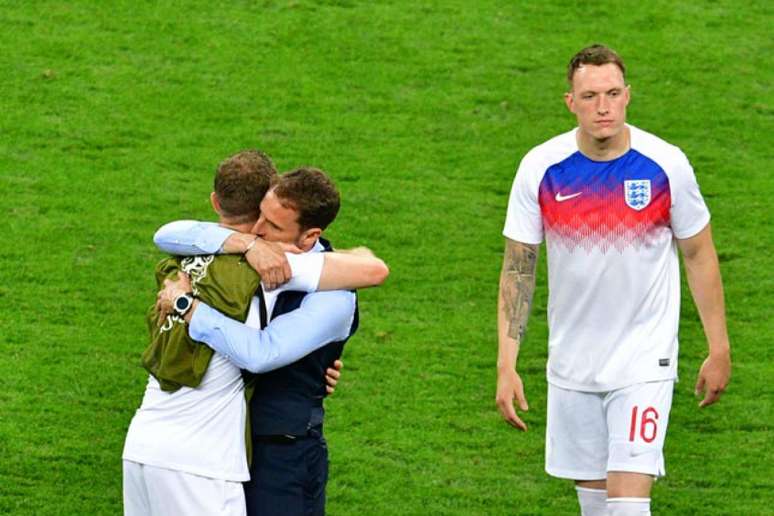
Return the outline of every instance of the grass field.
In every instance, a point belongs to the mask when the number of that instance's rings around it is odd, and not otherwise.
[[[574,489],[543,474],[546,332],[545,262],[541,264],[535,308],[519,364],[530,402],[529,433],[519,434],[503,423],[494,407],[497,285],[503,245],[500,229],[517,160],[531,147],[574,124],[561,101],[565,62],[581,47],[600,40],[617,49],[627,61],[632,92],[629,121],[680,146],[691,159],[710,208],[723,271],[735,364],[733,382],[719,405],[700,411],[690,391],[706,347],[694,308],[684,288],[680,373],[666,448],[668,476],[654,486],[654,514],[773,514],[771,345],[774,280],[772,219],[773,11],[768,1],[582,3],[481,1],[376,2],[299,0],[251,2],[0,2],[0,103],[0,206],[3,210],[0,286],[0,514],[117,514],[121,512],[121,451],[127,426],[142,397],[146,376],[138,361],[145,342],[144,311],[154,298],[152,267],[160,257],[150,238],[161,223],[180,218],[212,218],[207,200],[215,164],[238,149],[257,146],[271,154],[282,170],[309,163],[329,171],[343,191],[343,210],[329,234],[337,246],[370,245],[393,270],[386,286],[361,293],[362,329],[346,348],[344,381],[328,405],[327,431],[331,452],[330,515],[521,514],[576,514]]]

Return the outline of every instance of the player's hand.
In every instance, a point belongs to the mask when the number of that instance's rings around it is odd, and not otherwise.
[[[723,352],[719,353],[712,353],[706,358],[701,367],[699,372],[695,389],[696,397],[700,396],[704,392],[704,399],[699,403],[699,407],[703,408],[716,402],[727,387],[730,378],[731,370],[731,361],[729,352]]]
[[[156,309],[159,313],[158,325],[161,325],[166,318],[172,311],[175,298],[186,293],[191,292],[191,288],[190,277],[181,271],[178,274],[178,279],[174,281],[168,279],[163,282],[164,288],[158,292],[157,296]]]
[[[298,248],[289,244],[282,244],[274,242],[267,242],[259,237],[245,255],[246,258],[251,267],[260,275],[263,286],[267,290],[272,290],[285,283],[291,278],[292,272],[284,252],[301,252]]]
[[[496,399],[497,406],[502,416],[510,425],[523,431],[527,431],[527,425],[517,414],[514,405],[514,399],[518,405],[518,408],[522,411],[528,411],[528,404],[524,392],[522,380],[516,371],[510,367],[502,370],[498,371],[498,375]]]
[[[341,373],[340,372],[343,366],[343,362],[341,360],[337,360],[333,362],[333,366],[327,369],[325,378],[326,382],[326,390],[329,395],[333,393],[338,382],[340,378]]]

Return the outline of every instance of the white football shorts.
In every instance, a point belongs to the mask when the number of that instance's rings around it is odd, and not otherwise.
[[[588,392],[568,390],[549,384],[547,416],[545,469],[548,474],[556,477],[577,480],[605,480],[608,471],[636,472],[660,477],[665,474],[663,449],[672,399],[674,380],[636,384],[610,392]]]
[[[175,515],[198,516],[220,515],[227,516],[246,516],[246,509],[243,486],[241,482],[230,481],[205,477],[174,470],[166,469],[124,460],[123,465],[123,496],[125,516],[162,516]]]

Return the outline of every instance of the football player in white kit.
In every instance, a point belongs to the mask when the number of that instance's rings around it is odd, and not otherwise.
[[[566,106],[577,117],[578,127],[530,150],[521,161],[511,191],[504,230],[506,242],[498,306],[498,377],[496,403],[505,420],[518,429],[527,430],[513,403],[522,411],[529,409],[516,365],[535,286],[535,269],[539,244],[546,238],[549,292],[548,312],[549,334],[546,470],[552,476],[575,480],[582,515],[650,515],[650,492],[653,479],[665,473],[662,451],[677,371],[680,288],[678,248],[683,255],[688,282],[708,340],[709,353],[698,374],[696,392],[705,391],[700,407],[715,403],[729,381],[731,364],[719,265],[710,230],[709,215],[687,158],[678,148],[625,122],[630,95],[623,62],[613,50],[597,44],[575,54],[568,68],[569,91],[565,96]]]

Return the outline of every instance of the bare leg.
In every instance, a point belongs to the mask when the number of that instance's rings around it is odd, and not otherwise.
[[[606,482],[605,478],[600,480],[576,480],[575,483],[577,486],[590,489],[597,489],[606,490]]]
[[[607,485],[608,498],[630,497],[645,498],[649,498],[653,481],[653,476],[646,474],[627,472],[613,472],[608,472]]]
[[[607,511],[607,516],[650,516],[650,493],[654,477],[645,473],[615,472],[608,472],[607,484],[608,488]]]

